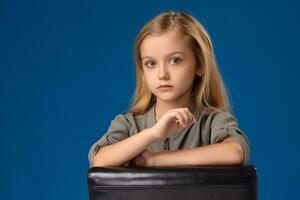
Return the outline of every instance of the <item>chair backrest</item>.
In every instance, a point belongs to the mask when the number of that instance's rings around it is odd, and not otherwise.
[[[93,167],[88,170],[88,182],[89,196],[90,200],[119,200],[123,199],[130,200],[172,200],[192,200],[196,199],[215,200],[257,200],[257,180],[256,167],[251,164],[246,166],[187,166],[165,167],[113,167]]]

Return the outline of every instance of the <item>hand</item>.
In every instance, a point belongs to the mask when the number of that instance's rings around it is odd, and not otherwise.
[[[152,128],[154,132],[156,139],[159,140],[164,139],[177,132],[180,128],[184,128],[189,125],[196,122],[194,115],[190,112],[188,108],[178,108],[176,109],[172,109],[166,112],[160,119]]]
[[[136,166],[154,166],[155,162],[154,164],[154,157],[156,153],[151,151],[147,149],[145,150],[133,159],[131,161],[131,165]]]

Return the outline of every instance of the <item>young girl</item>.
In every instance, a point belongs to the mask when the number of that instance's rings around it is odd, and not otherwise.
[[[211,40],[207,31],[194,17],[182,12],[164,12],[154,18],[145,25],[139,33],[135,42],[135,58],[137,83],[132,105],[127,114],[119,114],[115,117],[107,131],[90,149],[89,156],[90,167],[97,166],[164,166],[187,165],[220,165],[247,164],[250,156],[249,143],[247,137],[238,126],[236,119],[230,113],[230,107],[225,88],[217,67]]]

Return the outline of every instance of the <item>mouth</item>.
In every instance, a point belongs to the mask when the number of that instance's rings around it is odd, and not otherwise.
[[[160,89],[172,88],[174,86],[168,85],[161,85],[157,88]]]

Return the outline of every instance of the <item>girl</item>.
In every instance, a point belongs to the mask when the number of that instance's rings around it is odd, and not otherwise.
[[[90,148],[89,157],[90,166],[119,166],[123,165],[140,166],[206,165],[218,165],[247,164],[250,156],[249,143],[247,137],[238,126],[236,119],[230,113],[230,107],[225,88],[217,67],[211,40],[207,31],[194,17],[182,12],[166,12],[157,16],[147,23],[138,34],[135,43],[135,59],[137,82],[136,88],[132,104],[127,115],[119,114],[112,120],[107,132]]]

